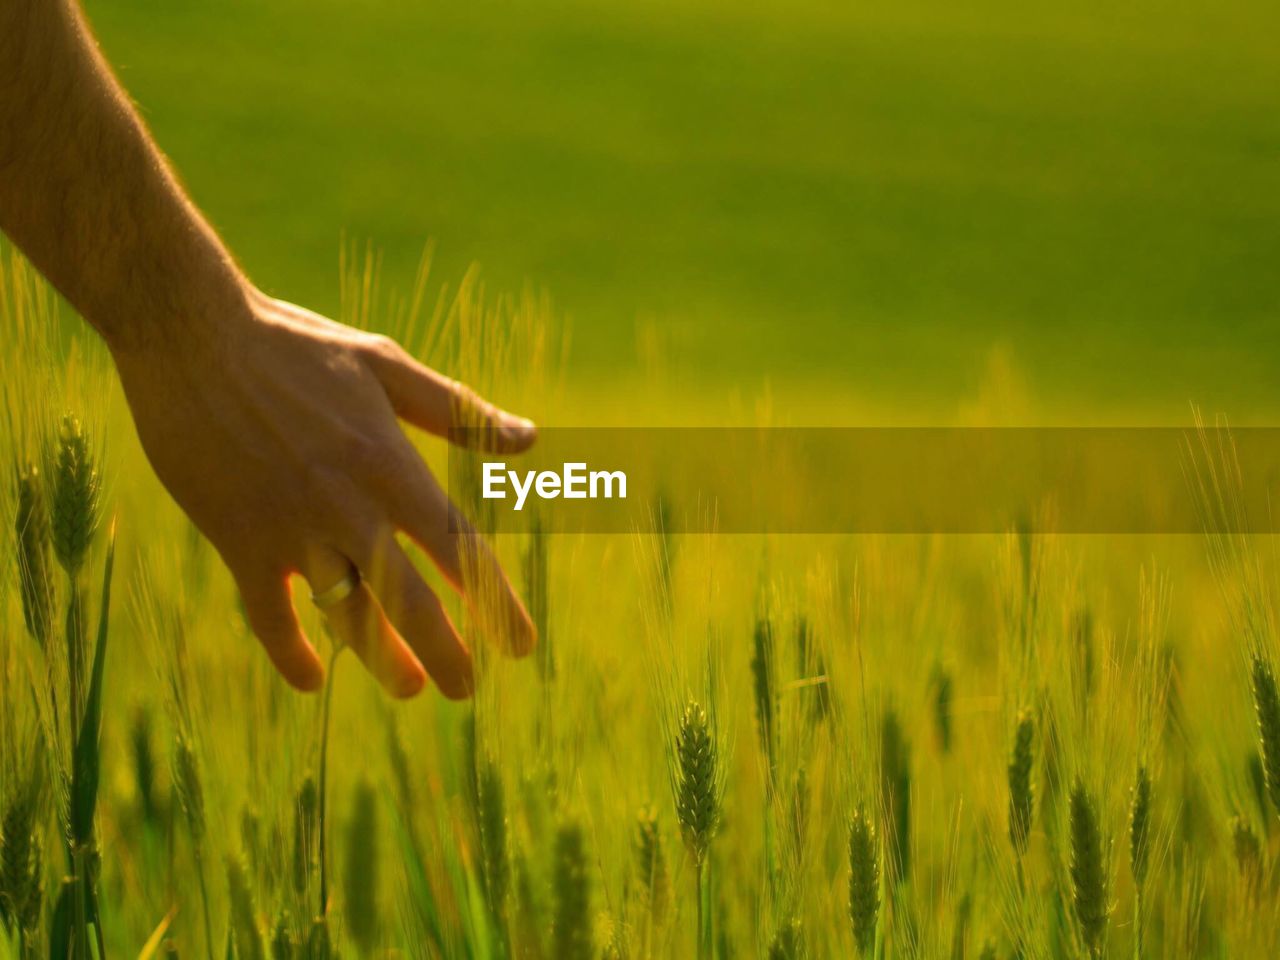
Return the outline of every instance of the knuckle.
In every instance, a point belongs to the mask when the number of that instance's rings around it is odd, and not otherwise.
[[[394,339],[384,334],[369,334],[364,341],[364,352],[372,360],[390,364],[399,364],[408,360],[409,356],[402,346]]]
[[[327,463],[316,463],[305,466],[302,481],[302,496],[298,509],[301,528],[312,533],[321,532],[331,516],[353,500],[353,487],[345,468]]]
[[[378,437],[366,431],[358,429],[347,429],[340,434],[337,441],[337,452],[341,462],[349,471],[362,470],[368,467],[374,459],[380,456],[382,445]]]
[[[481,402],[478,393],[468,385],[460,381],[449,379],[446,384],[446,388],[456,412],[465,414],[473,410]]]
[[[375,439],[368,443],[362,451],[359,463],[363,475],[380,487],[393,483],[406,474],[406,460],[398,445],[392,442]]]
[[[489,427],[493,412],[493,408],[482,396],[469,386],[460,382],[454,381],[451,391],[451,402],[453,421],[456,426],[466,429],[483,429]]]
[[[336,536],[347,542],[369,525],[376,515],[372,509],[367,492],[345,468],[328,465],[317,465],[310,468],[304,486],[303,504],[297,517],[298,541],[303,544],[326,543]],[[299,553],[307,553],[304,547]]]
[[[393,424],[376,417],[362,417],[360,422],[342,426],[334,435],[329,459],[333,472],[340,478],[349,478],[359,481],[382,473],[398,465],[400,458],[397,431]]]
[[[301,487],[305,502],[312,502],[325,499],[338,488],[338,472],[329,464],[317,461],[312,461],[304,464],[301,468]]]

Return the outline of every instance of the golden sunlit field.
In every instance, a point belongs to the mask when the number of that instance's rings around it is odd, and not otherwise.
[[[4,549],[0,559],[0,958],[122,956],[240,957],[623,958],[1270,958],[1279,939],[1280,722],[1271,540],[1224,533],[1201,536],[1053,536],[1051,513],[1017,531],[967,536],[502,535],[496,544],[541,630],[541,646],[522,662],[491,652],[474,613],[451,595],[451,609],[478,658],[475,698],[391,703],[349,653],[334,649],[301,584],[294,594],[312,640],[331,663],[326,689],[309,697],[286,688],[252,638],[220,560],[166,496],[145,462],[103,351],[89,336],[58,338],[53,297],[16,259],[0,281]],[[411,319],[413,298],[370,293],[357,270],[345,282],[343,320],[390,327],[427,361],[546,423],[582,407],[560,375],[560,338],[544,301],[498,298],[468,281]],[[1210,479],[1206,514],[1232,520],[1231,452],[1206,448],[1191,472]],[[778,422],[764,396],[723,401],[746,426]],[[681,396],[656,359],[650,374],[667,395],[661,418],[679,425]],[[438,467],[444,452],[433,442],[422,449]]]

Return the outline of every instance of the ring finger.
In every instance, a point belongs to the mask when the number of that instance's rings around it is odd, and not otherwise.
[[[473,685],[473,668],[471,655],[437,596],[427,585],[389,528],[384,527],[361,542],[351,544],[350,554],[354,555],[373,592],[378,598],[388,618],[411,648],[439,688],[448,698],[462,698],[470,695]]]
[[[426,672],[414,652],[394,628],[368,585],[353,564],[345,556],[327,547],[311,550],[302,571],[311,587],[313,600],[324,615],[328,626],[342,643],[352,648],[370,672],[393,697],[411,697],[421,690],[426,680]]]

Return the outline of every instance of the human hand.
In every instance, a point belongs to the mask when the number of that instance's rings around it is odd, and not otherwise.
[[[489,405],[463,386],[418,363],[391,340],[353,329],[247,288],[229,297],[210,323],[185,325],[181,336],[163,335],[146,344],[112,349],[143,446],[161,481],[222,556],[236,580],[251,626],[282,676],[300,690],[315,690],[323,682],[324,666],[299,626],[287,578],[299,572],[320,595],[357,569],[360,583],[352,593],[324,610],[330,626],[393,696],[413,696],[429,675],[447,698],[467,697],[473,686],[471,653],[437,598],[394,537],[401,530],[420,545],[455,589],[481,582],[497,637],[513,655],[528,653],[537,639],[530,618],[483,541],[468,528],[397,423],[398,418],[440,437],[456,426],[481,426],[489,448],[511,454],[527,449],[536,438],[533,424]]]
[[[482,541],[470,533],[397,424],[396,417],[441,436],[452,426],[488,426],[481,434],[502,452],[519,452],[534,441],[533,426],[478,400],[469,390],[418,364],[388,340],[364,334],[256,292],[183,191],[102,59],[75,0],[0,5],[0,227],[109,344],[144,447],[160,479],[223,556],[239,586],[252,627],[287,681],[312,690],[323,681],[323,666],[300,629],[288,588],[288,575],[299,571],[322,596],[357,569],[363,581],[348,597],[325,607],[329,625],[393,694],[407,696],[421,690],[428,672],[448,697],[464,696],[472,689],[471,655],[443,609],[394,538],[399,529],[420,543],[455,588],[479,583],[488,603],[468,602],[515,654],[529,650],[536,639],[529,618]]]

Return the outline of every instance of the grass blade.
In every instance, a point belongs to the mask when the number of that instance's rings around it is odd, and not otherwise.
[[[100,777],[99,741],[101,728],[103,681],[107,643],[111,585],[114,561],[115,537],[114,528],[110,534],[104,571],[99,621],[92,672],[83,721],[76,741],[73,764],[72,833],[77,846],[87,843],[91,835]]]

